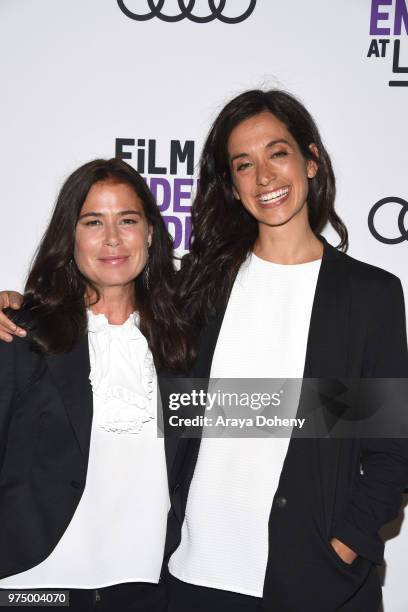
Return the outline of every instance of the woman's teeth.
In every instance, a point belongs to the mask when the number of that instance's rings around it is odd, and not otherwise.
[[[283,188],[264,194],[259,195],[259,200],[264,203],[270,202],[284,196],[288,194],[289,190],[288,186],[287,188]]]

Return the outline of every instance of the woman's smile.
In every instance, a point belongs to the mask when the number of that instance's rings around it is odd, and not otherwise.
[[[128,262],[129,258],[129,256],[125,256],[125,255],[121,256],[117,255],[111,255],[113,256],[108,256],[99,258],[99,261],[103,263],[108,265],[117,266]]]
[[[290,186],[286,186],[273,190],[264,191],[256,196],[259,205],[263,208],[273,208],[285,203],[289,197],[290,191]]]

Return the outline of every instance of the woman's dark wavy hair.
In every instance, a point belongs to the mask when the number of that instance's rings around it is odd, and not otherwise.
[[[308,214],[311,228],[316,235],[320,233],[328,221],[340,236],[339,249],[348,250],[348,234],[345,225],[334,210],[335,190],[335,179],[330,158],[321,140],[317,126],[308,111],[295,97],[281,90],[251,90],[243,93],[231,101],[222,109],[211,128],[201,155],[198,188],[192,208],[192,229],[190,252],[183,260],[179,280],[179,293],[180,307],[187,319],[199,326],[206,322],[209,316],[225,306],[237,272],[253,246],[258,234],[258,223],[233,196],[232,179],[227,148],[229,136],[234,128],[243,121],[265,111],[270,112],[284,124],[297,143],[304,158],[318,163],[318,170],[314,179],[309,179]],[[313,143],[317,144],[318,158],[308,146]]]
[[[95,292],[95,302],[100,297],[97,289],[79,270],[74,259],[75,230],[79,215],[90,188],[97,182],[106,181],[128,184],[141,199],[147,220],[153,229],[151,245],[149,251],[147,280],[147,266],[134,282],[135,297],[140,319],[140,329],[147,339],[157,367],[177,371],[187,371],[190,355],[187,324],[179,315],[174,302],[174,287],[175,273],[172,256],[173,245],[155,201],[144,180],[136,170],[122,160],[114,158],[109,160],[97,159],[85,164],[73,172],[66,180],[58,196],[52,216],[35,256],[25,287],[23,317],[26,312],[31,341],[35,349],[47,353],[61,353],[70,351],[86,332],[87,324],[85,293],[90,286]]]

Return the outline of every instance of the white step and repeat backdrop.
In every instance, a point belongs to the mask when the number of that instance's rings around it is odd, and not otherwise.
[[[1,287],[22,289],[27,267],[49,216],[50,209],[62,180],[77,166],[95,157],[122,156],[145,176],[158,201],[180,252],[185,250],[190,230],[190,207],[200,149],[209,125],[225,102],[247,88],[280,86],[298,95],[315,116],[332,157],[338,181],[337,209],[350,230],[350,255],[392,271],[402,279],[408,299],[408,188],[407,184],[408,0],[195,0],[0,0],[1,154]],[[408,605],[406,579],[408,528],[401,518],[388,528],[384,580],[384,612],[406,612]],[[336,240],[329,230],[326,237]]]

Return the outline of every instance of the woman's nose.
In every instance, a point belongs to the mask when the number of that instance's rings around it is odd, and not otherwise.
[[[120,243],[120,234],[116,225],[107,225],[105,234],[104,243],[105,245],[113,247],[118,246]]]
[[[259,185],[266,186],[275,178],[276,178],[276,174],[274,170],[266,163],[260,163],[257,168],[257,174],[256,178]]]

